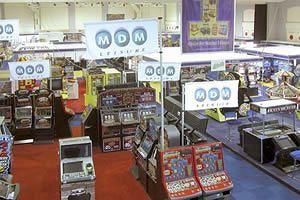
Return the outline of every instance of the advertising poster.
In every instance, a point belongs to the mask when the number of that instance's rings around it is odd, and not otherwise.
[[[191,82],[185,84],[185,105],[184,109],[187,111],[192,111],[209,109],[230,107],[231,108],[238,107],[238,88],[239,80],[231,80],[229,81],[219,81],[197,82]]]
[[[227,51],[233,51],[234,41],[234,27],[235,5],[235,0],[182,0],[182,53],[204,52]]]

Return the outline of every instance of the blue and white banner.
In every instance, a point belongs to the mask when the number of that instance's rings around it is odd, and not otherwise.
[[[19,36],[19,20],[17,19],[13,19],[9,20],[0,20],[0,41],[5,41],[18,40]]]
[[[185,99],[184,110],[189,111],[201,110],[217,108],[234,107],[238,107],[238,90],[239,80],[231,80],[229,81],[219,81],[197,82],[191,82],[185,84]]]
[[[87,50],[92,59],[102,59],[118,57],[124,57],[140,55],[151,53],[159,52],[158,39],[158,24],[157,20],[119,20],[115,21],[109,21],[93,23],[85,23],[85,32],[86,38]]]
[[[38,61],[34,61],[14,62],[9,62],[10,80],[13,81],[23,80],[36,79],[42,79],[51,77],[50,63],[49,60],[36,60]]]
[[[161,76],[160,72],[161,70],[160,63],[158,62],[140,62],[138,65],[138,80],[141,81],[147,81],[156,82],[161,81]],[[176,81],[180,80],[181,64],[182,63],[164,63],[162,64],[163,68],[163,81]]]

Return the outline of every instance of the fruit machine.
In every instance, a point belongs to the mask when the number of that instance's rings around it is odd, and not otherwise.
[[[53,141],[55,135],[54,130],[55,121],[54,112],[54,95],[52,91],[47,89],[42,89],[35,91],[34,102],[34,111],[35,109],[34,116],[35,140],[33,141],[36,143],[42,142]]]
[[[11,133],[6,125],[5,118],[2,116],[0,116],[0,152],[1,150],[0,159],[0,178],[6,177],[10,174],[11,170],[11,161],[13,142],[13,138]]]
[[[97,88],[101,86],[105,86],[105,75],[103,71],[99,68],[89,68],[86,74],[86,87],[85,102],[85,106],[90,105],[91,105],[94,107],[98,106],[97,105]]]
[[[137,76],[135,72],[136,71],[130,70],[126,70],[122,72],[123,74],[123,83],[133,83],[137,82]]]
[[[106,110],[101,111],[100,115],[101,123],[99,127],[101,130],[100,129],[101,134],[99,137],[101,138],[100,143],[103,152],[108,152],[117,151],[121,150],[122,146],[121,141],[121,123],[119,110],[115,110],[110,110],[104,111]]]
[[[195,146],[193,147],[195,168],[196,176],[199,182],[203,192],[203,199],[217,199],[224,198],[230,195],[230,192],[233,188],[233,184],[230,178],[224,168],[224,164],[222,147],[222,143],[216,142],[218,143],[209,143],[201,145]]]
[[[160,175],[158,180],[164,190],[157,199],[188,199],[197,198],[202,195],[202,191],[195,177],[194,168],[193,151],[192,147],[181,147],[177,148],[171,148],[164,151],[159,152],[159,157],[158,168]]]
[[[0,94],[0,116],[3,116],[5,118],[5,122],[8,127],[10,127],[12,122],[13,117],[12,108],[13,107],[12,96],[8,94]]]
[[[95,181],[96,177],[95,170],[93,162],[92,149],[92,143],[89,137],[81,137],[64,139],[60,139],[59,142],[60,180],[61,184],[60,188],[61,194],[61,200],[71,200],[82,199],[95,200]]]
[[[86,106],[82,114],[81,115],[81,121],[82,135],[85,136],[89,136],[94,144],[98,143],[99,139],[98,141],[97,126],[97,109],[90,105],[89,105],[87,106]]]
[[[116,69],[112,68],[101,68],[102,72],[103,70],[105,74],[105,85],[114,85],[121,84],[121,72]]]
[[[137,108],[132,108],[134,109],[129,109],[123,110],[121,111],[121,115],[122,133],[122,149],[124,150],[128,150],[132,149],[133,141],[134,136],[137,130],[137,127],[139,123],[140,122],[138,113],[139,113]]]
[[[291,152],[296,150],[300,150],[300,146],[299,148],[291,138],[293,137],[290,135],[295,135],[293,132],[292,134],[279,136],[273,138],[273,140],[275,147],[276,150],[275,151],[274,161],[275,161],[274,165],[286,173],[288,173],[298,169],[300,166],[299,166],[295,168],[294,164],[294,160],[290,155]]]
[[[33,140],[32,125],[33,125],[32,120],[33,116],[32,99],[32,95],[30,91],[26,90],[18,90],[15,92],[14,105],[15,112],[14,117],[14,123],[15,125],[13,133],[14,136],[16,141],[21,140],[27,140],[28,138],[28,142],[32,142]]]

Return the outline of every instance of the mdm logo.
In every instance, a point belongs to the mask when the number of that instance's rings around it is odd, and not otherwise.
[[[206,90],[202,88],[198,88],[195,92],[194,96],[196,101],[199,102],[203,102],[207,99],[209,99],[211,101],[218,101],[219,99],[226,100],[230,100],[232,94],[231,93],[231,89],[227,87],[223,87],[221,90],[218,88],[214,88],[216,87],[212,88],[207,91]]]

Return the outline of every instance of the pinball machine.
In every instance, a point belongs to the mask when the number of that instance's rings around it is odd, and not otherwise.
[[[197,179],[202,189],[203,193],[203,199],[218,199],[228,197],[230,194],[230,192],[233,188],[233,184],[230,178],[224,168],[224,164],[222,147],[222,143],[216,142],[218,143],[208,143],[206,144],[193,146],[194,156],[195,170]]]
[[[15,92],[14,101],[14,107],[15,111],[14,120],[14,127],[13,134],[15,138],[16,141],[22,140],[20,142],[22,143],[33,142],[34,134],[33,136],[32,128],[33,124],[32,120],[33,118],[32,95],[30,91],[26,90],[18,90]]]
[[[55,136],[54,129],[55,122],[54,105],[54,95],[52,91],[47,89],[41,89],[35,91],[34,100],[34,125],[35,131],[34,129],[35,135],[34,141],[35,143],[46,142],[52,142]]]

